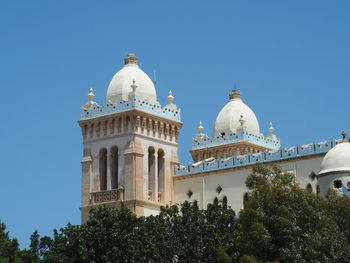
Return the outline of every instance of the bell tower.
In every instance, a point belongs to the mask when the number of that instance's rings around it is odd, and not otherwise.
[[[123,68],[115,74],[108,88],[105,105],[100,106],[93,100],[95,96],[91,88],[88,97],[89,101],[82,107],[81,119],[78,121],[82,131],[83,141],[82,176],[82,204],[81,209],[83,222],[88,219],[89,211],[92,207],[104,204],[109,206],[118,207],[123,203],[139,216],[145,216],[158,213],[160,206],[174,203],[173,180],[175,167],[179,165],[178,156],[178,138],[182,124],[180,117],[180,109],[173,103],[174,97],[170,90],[167,105],[161,106],[157,100],[155,87],[151,79],[138,66],[138,60],[134,54],[129,54],[124,60],[125,64]]]

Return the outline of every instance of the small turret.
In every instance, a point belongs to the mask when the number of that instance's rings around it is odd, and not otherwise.
[[[93,88],[90,88],[89,92],[87,96],[89,100],[82,108],[84,110],[88,110],[94,105],[98,106],[99,105],[95,102],[93,100],[95,96],[93,92]]]
[[[243,115],[241,115],[239,120],[240,126],[237,128],[236,133],[239,134],[242,132],[245,132],[246,130],[245,124],[246,120],[244,119]]]
[[[270,122],[269,125],[268,131],[269,133],[267,137],[268,138],[272,140],[278,141],[278,139],[276,135],[274,134],[273,134],[275,130],[275,129],[272,124],[272,122]]]
[[[173,102],[175,98],[173,95],[171,89],[168,94],[168,104],[164,107],[170,109],[174,111],[176,111],[178,109],[176,105]]]
[[[202,122],[203,121],[200,121],[198,127],[197,126],[198,133],[195,138],[195,141],[199,141],[203,140],[203,139],[208,137],[207,135],[203,133],[204,128]]]

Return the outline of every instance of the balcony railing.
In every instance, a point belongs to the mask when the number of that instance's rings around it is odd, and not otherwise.
[[[90,200],[91,204],[100,204],[102,203],[115,201],[124,200],[124,186],[123,188],[122,186],[117,189],[108,190],[97,192],[91,193],[91,198]]]
[[[162,202],[162,192],[158,192],[156,199],[156,201],[155,199],[153,195],[153,194],[152,190],[148,190],[148,195],[147,200],[151,201]]]
[[[125,190],[123,186],[122,186],[117,189],[107,190],[98,192],[94,192],[90,194],[90,204],[94,205],[97,204],[101,204],[116,201],[120,201],[125,200],[124,193]],[[158,192],[156,197],[155,199],[151,190],[149,190],[147,200],[150,201],[161,203],[162,201],[162,193]]]

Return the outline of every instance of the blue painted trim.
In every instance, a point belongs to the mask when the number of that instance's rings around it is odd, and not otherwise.
[[[243,141],[248,142],[262,146],[268,148],[275,150],[279,149],[280,147],[280,141],[275,141],[268,138],[266,138],[262,136],[258,136],[244,132],[237,134],[230,132],[230,134],[225,136],[221,136],[205,138],[202,140],[198,141],[194,140],[192,146],[192,150],[194,150],[222,145],[232,143],[242,142]]]
[[[206,162],[206,161],[199,162],[195,164],[189,164],[189,165],[180,167],[175,170],[175,176],[189,175],[217,170],[239,167],[260,163],[265,163],[274,161],[278,161],[287,160],[293,158],[314,155],[327,152],[341,141],[332,139],[327,141],[308,144],[306,145],[298,145],[291,147],[285,148],[281,148],[275,151],[266,151],[254,154],[249,153],[249,154],[237,156],[233,156],[228,158],[220,159],[215,159],[211,161]]]
[[[350,197],[350,193],[347,188],[343,185],[342,186],[342,194],[347,197]]]
[[[180,116],[180,108],[176,111],[161,106],[158,102],[155,104],[149,103],[147,100],[143,101],[135,97],[128,101],[124,101],[121,99],[116,103],[109,103],[104,106],[94,106],[88,110],[82,110],[81,115],[81,120],[84,120],[107,115],[111,114],[124,112],[137,109],[138,110],[165,118],[177,121],[181,121]]]

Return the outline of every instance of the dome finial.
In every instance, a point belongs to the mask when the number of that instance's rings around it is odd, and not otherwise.
[[[136,82],[133,78],[132,83],[132,85],[130,86],[132,89],[134,94],[136,91],[136,89],[139,87],[135,84]]]
[[[229,95],[230,100],[237,99],[241,99],[241,93],[236,89],[234,89]]]
[[[178,110],[176,105],[173,103],[174,99],[174,97],[171,90],[170,90],[168,94],[168,104],[164,107],[170,109],[172,109],[170,110],[176,111]]]
[[[272,124],[272,122],[270,122],[269,125],[268,131],[269,133],[267,137],[267,138],[277,141],[278,139],[276,135],[274,134],[273,134],[275,130],[275,129]]]
[[[196,141],[200,141],[208,137],[207,135],[203,133],[204,128],[202,122],[203,121],[200,121],[198,127],[197,126],[198,133],[195,138],[194,140]]]
[[[199,133],[200,135],[204,129],[203,124],[202,126],[202,121],[199,121],[199,125],[198,125],[197,129]]]
[[[347,138],[347,133],[344,129],[341,134],[342,136],[342,142],[347,142],[348,141]]]
[[[272,122],[270,122],[269,125],[268,131],[270,134],[274,134],[272,133],[276,130],[275,129],[272,124]]]
[[[93,92],[93,88],[90,88],[89,92],[87,96],[90,102],[92,102],[92,100],[93,100],[95,96]]]
[[[245,132],[246,130],[246,129],[245,125],[244,125],[246,121],[243,116],[244,115],[240,115],[240,119],[239,120],[240,125],[238,128],[237,126],[236,133],[239,134],[242,132]]]
[[[130,53],[129,53],[125,59],[124,57],[124,63],[125,65],[132,64],[136,64],[136,65],[138,64],[138,60],[136,56],[134,55],[136,54]]]
[[[168,101],[170,104],[174,101],[174,97],[171,90],[170,89],[168,95],[167,99],[168,97]]]
[[[93,88],[91,88],[90,87],[89,92],[87,96],[89,100],[87,103],[86,102],[83,108],[82,106],[83,110],[88,110],[90,109],[92,105],[94,105],[98,106],[99,105],[95,102],[93,100],[95,96],[95,94],[93,92]]]
[[[132,83],[130,86],[132,88],[132,92],[129,93],[128,99],[130,100],[136,96],[136,90],[138,87],[136,84],[136,82],[133,78]]]

